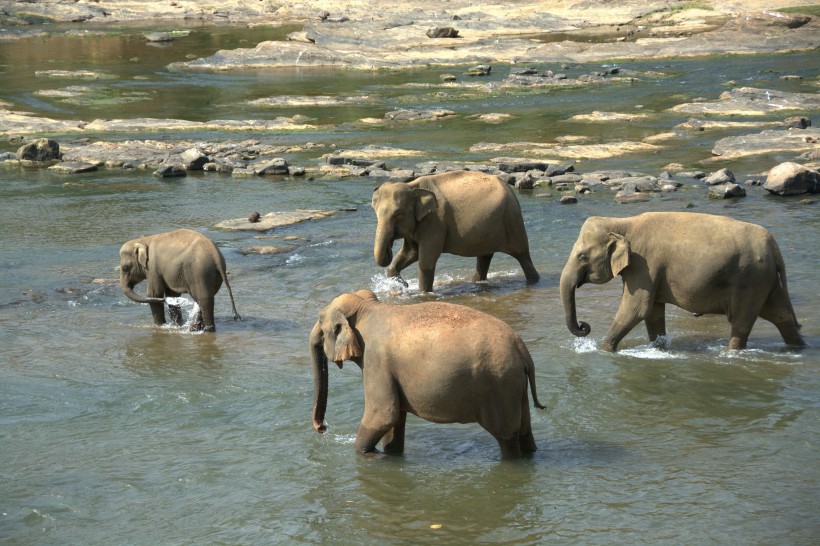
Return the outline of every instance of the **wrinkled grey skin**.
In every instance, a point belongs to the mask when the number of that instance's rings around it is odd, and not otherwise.
[[[362,369],[364,388],[364,412],[355,442],[355,452],[362,454],[377,453],[376,446],[382,440],[385,454],[403,453],[406,416],[408,412],[430,421],[440,423],[478,423],[497,439],[503,458],[514,458],[536,451],[530,423],[528,384],[536,407],[544,409],[537,399],[533,361],[521,338],[504,322],[468,307],[439,302],[404,305],[381,304],[370,290],[338,296],[321,311],[310,335],[309,344],[313,362],[315,387],[313,427],[323,434],[328,391],[328,357],[341,368],[344,360],[351,360]]]
[[[666,334],[665,305],[671,304],[696,314],[725,314],[732,326],[728,349],[744,349],[757,316],[776,325],[787,345],[804,346],[788,292],[785,267],[779,248],[771,234],[763,227],[721,216],[684,212],[651,212],[628,218],[591,217],[584,223],[561,275],[560,293],[568,329],[577,337],[590,334],[590,325],[576,319],[575,289],[586,283],[603,284],[620,274],[624,285],[623,295],[613,323],[604,337],[603,348],[614,352],[625,335],[640,322],[644,321],[651,342]]]
[[[418,261],[419,289],[428,292],[432,291],[436,262],[442,253],[477,258],[474,281],[486,280],[490,263],[495,252],[504,252],[519,261],[528,283],[538,282],[539,275],[531,261],[527,236],[519,203],[510,186],[494,176],[478,172],[456,171],[420,177],[409,183],[384,183],[374,191],[371,204],[378,217],[374,243],[374,259],[379,266],[386,267],[388,277],[399,277],[403,269]],[[392,252],[393,241],[403,238],[403,244],[394,258]]]
[[[148,303],[151,307],[154,323],[158,325],[165,324],[164,297],[177,297],[183,293],[189,293],[200,308],[191,325],[191,330],[215,331],[214,318],[214,297],[224,281],[230,296],[234,320],[241,318],[236,310],[231,289],[227,279],[224,257],[212,241],[200,233],[184,229],[129,240],[120,248],[120,286],[127,297],[138,303]],[[173,322],[180,325],[183,320],[179,306],[169,305],[169,313]],[[141,296],[134,291],[134,286],[147,279],[147,296]]]

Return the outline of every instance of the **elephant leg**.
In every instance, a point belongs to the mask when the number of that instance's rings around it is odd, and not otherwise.
[[[650,301],[648,292],[634,296],[626,296],[627,288],[625,285],[625,294],[620,303],[619,308],[612,324],[604,337],[603,350],[614,352],[620,342],[636,325],[647,317],[652,304]]]
[[[516,459],[521,457],[522,451],[520,444],[519,434],[515,433],[512,437],[508,439],[496,437],[498,443],[501,451],[501,455],[502,459]]]
[[[526,390],[525,391],[522,398],[521,409],[521,426],[519,432],[519,436],[518,440],[521,453],[533,453],[538,450],[532,432],[530,417],[529,400]]]
[[[399,251],[394,257],[391,263],[388,267],[386,273],[387,277],[399,277],[402,270],[416,262],[419,258],[417,245],[405,239]]]
[[[517,260],[521,266],[528,284],[533,284],[539,282],[540,276],[532,262],[529,251],[524,252],[510,255]]]
[[[181,307],[178,305],[174,305],[168,304],[169,317],[172,322],[178,326],[182,326],[182,316]]]
[[[165,312],[165,307],[164,303],[160,302],[150,302],[149,305],[152,313],[154,324],[159,325],[163,325],[166,323]]]
[[[388,370],[379,366],[380,362],[363,369],[365,401],[364,413],[357,434],[354,446],[356,453],[363,454],[378,453],[376,446],[383,437],[395,427],[400,424],[403,432],[404,421],[400,416],[404,413],[400,410],[398,387],[393,380]]]
[[[440,252],[428,252],[426,253],[420,253],[418,274],[419,278],[419,289],[425,292],[432,292],[436,265],[437,260],[440,256]]]
[[[727,317],[731,325],[731,333],[728,348],[731,350],[738,350],[746,348],[748,339],[754,324],[763,307],[763,302],[757,299],[755,294],[736,288],[733,292],[729,301],[727,313]]]
[[[649,315],[644,320],[650,342],[656,342],[658,338],[666,335],[665,320],[665,304],[660,302],[653,302]]]
[[[404,445],[406,418],[407,413],[403,410],[399,415],[399,420],[394,427],[383,436],[383,450],[385,454],[393,454],[398,455],[403,453],[404,449]]]
[[[493,257],[493,254],[487,254],[489,255],[478,256],[476,259],[476,272],[473,278],[473,282],[485,281],[486,280],[491,261]]]
[[[800,326],[797,322],[788,293],[779,285],[773,289],[760,312],[760,317],[774,324],[778,329],[785,343],[788,345],[800,347],[805,346],[805,342],[799,332]]]
[[[200,307],[199,318],[199,328],[202,329],[207,332],[215,332],[214,307],[214,295],[207,295],[207,296],[196,301]]]

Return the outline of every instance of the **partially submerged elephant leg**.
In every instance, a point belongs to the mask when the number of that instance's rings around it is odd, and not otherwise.
[[[401,412],[398,423],[383,436],[383,452],[386,454],[391,454],[398,455],[403,453],[404,449],[406,418],[407,412]]]
[[[405,239],[399,251],[394,257],[385,274],[390,278],[395,277],[401,279],[400,274],[402,270],[416,262],[419,258],[418,249],[417,245]]]
[[[528,251],[510,255],[517,260],[521,266],[528,284],[533,284],[539,282],[540,276],[531,260],[530,253]]]
[[[165,310],[165,304],[162,302],[150,302],[149,304],[152,314],[153,320],[156,325],[163,325],[166,323]]]
[[[486,280],[491,261],[494,255],[495,254],[488,254],[490,255],[478,256],[476,259],[476,272],[473,278],[473,282],[485,281]]]
[[[532,431],[530,418],[529,399],[525,390],[522,398],[521,411],[521,427],[519,431],[519,447],[522,454],[530,454],[536,452],[537,448]]]
[[[653,304],[649,314],[644,320],[648,336],[650,342],[654,343],[666,335],[665,318],[665,303],[655,302]]]
[[[521,458],[522,452],[519,434],[515,433],[512,437],[507,439],[498,437],[496,439],[500,447],[502,459],[516,459]]]

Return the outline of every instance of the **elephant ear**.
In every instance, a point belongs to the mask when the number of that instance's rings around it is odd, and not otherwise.
[[[437,203],[435,194],[431,191],[420,188],[414,188],[413,192],[416,198],[415,209],[415,217],[416,221],[421,221],[423,218],[436,209]]]
[[[378,187],[374,188],[372,197],[371,202],[371,207],[375,210],[377,206],[379,199],[379,194],[380,186],[376,186]]]
[[[137,261],[144,270],[148,270],[148,247],[143,243],[135,243],[135,253]]]
[[[350,325],[347,319],[341,311],[336,310],[331,314],[331,319],[335,336],[335,345],[333,361],[339,365],[343,362],[362,355],[362,351],[358,341],[357,334]]]
[[[613,275],[618,275],[630,264],[630,247],[629,243],[624,236],[616,233],[609,233],[610,241],[609,245],[610,261],[611,268]]]

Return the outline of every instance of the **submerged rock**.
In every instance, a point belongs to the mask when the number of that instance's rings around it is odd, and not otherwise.
[[[314,210],[298,209],[290,212],[271,212],[260,217],[257,222],[252,222],[247,218],[243,218],[227,220],[218,223],[213,227],[229,231],[265,231],[276,228],[293,225],[305,221],[325,219],[338,213],[338,210]]]
[[[746,190],[742,187],[735,183],[725,183],[716,185],[710,186],[708,194],[710,198],[717,198],[724,199],[742,197],[746,197]]]

